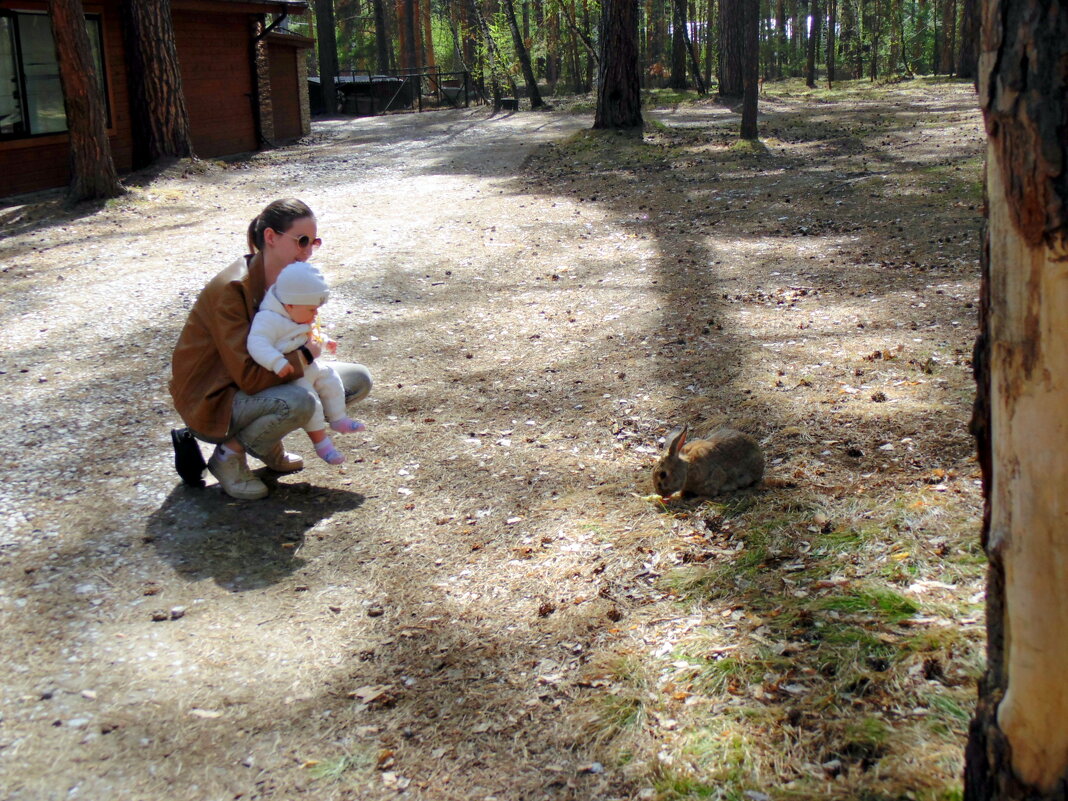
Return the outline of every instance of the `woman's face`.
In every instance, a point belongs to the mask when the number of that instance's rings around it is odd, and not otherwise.
[[[300,261],[310,261],[312,255],[321,242],[317,237],[317,220],[313,217],[297,218],[285,232],[279,232],[269,228],[265,232],[264,237],[266,246],[275,251],[285,265]],[[306,243],[302,248],[301,244],[302,240]]]

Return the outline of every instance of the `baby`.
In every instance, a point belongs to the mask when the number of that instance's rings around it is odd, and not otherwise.
[[[247,343],[248,352],[257,363],[284,378],[295,371],[283,355],[300,348],[313,340],[321,342],[325,352],[336,353],[337,343],[321,334],[316,321],[318,309],[329,298],[329,288],[319,269],[306,262],[295,262],[283,269],[274,285],[268,290],[252,322]],[[311,361],[304,369],[304,376],[295,382],[307,388],[316,399],[316,411],[305,428],[320,458],[333,465],[342,463],[345,458],[333,445],[325,430],[327,420],[334,431],[344,433],[358,432],[365,429],[364,424],[346,416],[344,386],[336,371],[327,364]]]

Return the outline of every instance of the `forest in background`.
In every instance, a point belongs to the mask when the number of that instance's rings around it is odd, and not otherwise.
[[[292,30],[326,41],[320,23],[332,16],[339,71],[390,73],[436,68],[449,72],[469,71],[479,89],[501,82],[521,91],[524,60],[529,62],[536,80],[552,94],[592,92],[596,81],[602,3],[593,0],[314,0],[309,16],[288,21]],[[759,0],[759,55],[761,79],[805,78],[811,87],[818,81],[867,78],[874,80],[929,74],[975,77],[978,23],[974,0]],[[639,60],[643,88],[712,89],[725,96],[741,96],[742,17],[747,0],[645,0],[639,3]],[[318,75],[320,54],[309,52],[310,74]]]

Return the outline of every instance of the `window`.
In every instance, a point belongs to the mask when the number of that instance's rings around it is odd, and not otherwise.
[[[0,139],[22,138],[66,131],[67,126],[50,19],[46,13],[0,11]],[[96,64],[105,104],[106,96],[100,17],[87,15],[86,22],[93,58]]]

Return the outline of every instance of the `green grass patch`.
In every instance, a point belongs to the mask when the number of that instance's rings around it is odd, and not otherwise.
[[[913,616],[919,611],[920,605],[887,587],[869,586],[855,588],[843,594],[832,595],[816,600],[812,605],[817,609],[824,611],[833,611],[853,615],[863,615],[877,617],[889,623],[896,623]]]

